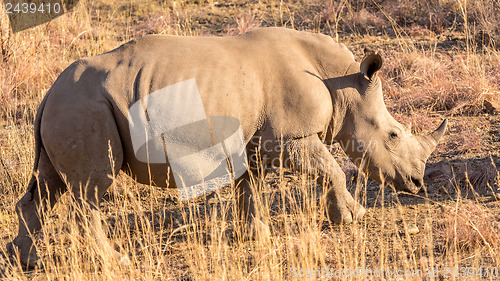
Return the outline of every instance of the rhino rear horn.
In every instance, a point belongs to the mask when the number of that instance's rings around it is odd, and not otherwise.
[[[374,54],[376,53],[369,52],[365,57],[361,63],[360,66],[360,70],[364,75],[367,79],[371,80],[375,77],[376,73],[382,66],[382,61],[383,63],[382,57],[378,54]]]
[[[446,118],[437,129],[429,135],[434,139],[434,140],[436,143],[439,142],[439,141],[444,134],[446,130],[448,122],[448,121]]]

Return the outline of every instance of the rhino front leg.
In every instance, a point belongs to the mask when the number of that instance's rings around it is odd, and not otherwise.
[[[255,221],[256,215],[255,194],[251,187],[250,174],[248,171],[236,181],[236,200],[237,204],[238,218],[242,224],[239,230],[241,233],[244,239],[253,237],[254,231]]]
[[[242,223],[240,230],[243,240],[252,239],[258,237],[262,238],[269,237],[270,233],[269,227],[263,221],[256,202],[256,197],[258,194],[254,188],[253,189],[251,180],[253,176],[248,170],[236,183],[236,194],[239,218]]]
[[[252,222],[256,215],[256,209],[255,202],[254,193],[251,187],[250,176],[248,171],[235,183],[237,184],[236,189],[236,194],[238,210],[239,219],[245,222]]]
[[[326,183],[329,188],[326,193],[326,211],[330,220],[335,223],[350,223],[363,217],[366,211],[359,203],[354,200],[352,196],[346,188],[346,178],[344,172],[316,134],[308,137],[289,141],[286,146],[287,155],[295,165],[296,168],[300,168],[309,174],[319,176],[317,180],[320,185]]]

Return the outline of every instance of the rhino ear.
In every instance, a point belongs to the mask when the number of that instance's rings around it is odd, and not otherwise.
[[[376,77],[376,73],[382,66],[382,58],[379,54],[371,53],[371,52],[367,54],[363,60],[360,65],[360,69],[361,73],[363,73],[365,77],[371,81],[372,79]]]

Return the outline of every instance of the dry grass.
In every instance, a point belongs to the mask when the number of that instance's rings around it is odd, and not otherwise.
[[[261,26],[261,22],[253,15],[249,14],[250,15],[245,15],[239,18],[236,18],[237,27],[235,28],[229,28],[228,32],[229,33],[227,34],[232,36],[244,33],[258,28]]]
[[[424,109],[430,111],[446,111],[448,115],[457,114],[476,114],[484,111],[483,104],[485,99],[498,100],[500,93],[500,74],[495,70],[500,68],[500,58],[499,53],[493,50],[488,50],[481,53],[468,54],[458,50],[453,50],[449,53],[437,53],[436,49],[425,51],[418,50],[407,53],[395,51],[387,54],[385,73],[384,77],[388,98],[393,110],[407,114],[419,109]]]
[[[473,151],[477,151],[481,150],[485,143],[483,138],[484,132],[477,124],[472,124],[464,122],[456,125],[456,133],[453,139],[448,142],[449,148],[460,151],[464,153]]]
[[[31,173],[34,151],[32,119],[41,99],[61,71],[75,59],[108,51],[135,37],[153,33],[185,35],[234,35],[262,26],[284,26],[329,34],[345,42],[358,56],[365,45],[379,47],[384,53],[385,62],[382,75],[387,103],[396,117],[417,133],[427,132],[439,123],[437,116],[481,115],[483,99],[499,99],[500,86],[498,39],[499,1],[486,0],[478,1],[384,1],[383,5],[373,1],[277,1],[265,0],[249,3],[241,1],[97,1],[81,1],[73,12],[44,25],[14,35],[8,28],[5,14],[0,14],[0,238],[0,276],[8,280],[107,280],[118,279],[161,280],[165,279],[198,280],[289,280],[292,268],[318,270],[327,267],[337,271],[365,267],[374,270],[428,270],[436,266],[454,266],[491,267],[499,265],[498,218],[488,209],[499,210],[496,201],[485,203],[464,201],[458,196],[448,211],[441,213],[432,201],[399,195],[386,189],[373,189],[374,183],[357,176],[357,170],[346,160],[340,160],[354,190],[360,191],[360,200],[370,210],[363,221],[347,226],[331,226],[326,220],[320,198],[321,190],[310,177],[286,173],[257,179],[255,187],[263,197],[258,205],[270,233],[260,233],[255,241],[238,241],[238,222],[233,217],[235,204],[230,188],[222,190],[215,197],[180,203],[173,191],[140,185],[120,174],[101,205],[106,234],[118,249],[129,256],[132,265],[123,268],[111,262],[110,255],[87,229],[80,230],[74,218],[73,199],[68,195],[63,197],[43,229],[38,246],[44,263],[44,270],[26,271],[6,255],[4,244],[15,237],[17,222],[14,213],[14,204],[24,193]],[[487,142],[485,129],[465,121],[456,123],[443,152],[496,153],[484,148]],[[498,170],[495,165],[462,172],[467,180],[456,180],[459,187],[482,185],[481,176],[492,178]],[[417,225],[421,233],[414,235],[407,231],[409,223]]]
[[[487,208],[481,204],[471,201],[465,201],[445,210],[441,215],[444,217],[444,221],[438,225],[438,231],[442,232],[443,237],[445,241],[445,245],[452,250],[461,251],[469,251],[474,249],[481,245],[486,246],[491,250],[495,250],[499,246],[500,238],[498,232],[499,224],[496,216],[488,212]]]

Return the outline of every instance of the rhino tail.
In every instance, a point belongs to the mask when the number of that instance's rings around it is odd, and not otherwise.
[[[33,169],[32,177],[28,186],[28,192],[34,194],[35,189],[37,186],[37,177],[35,176],[38,170],[38,166],[42,147],[43,145],[41,137],[40,129],[41,125],[41,121],[46,101],[51,91],[50,89],[41,102],[38,109],[34,122],[35,149],[35,155]]]

